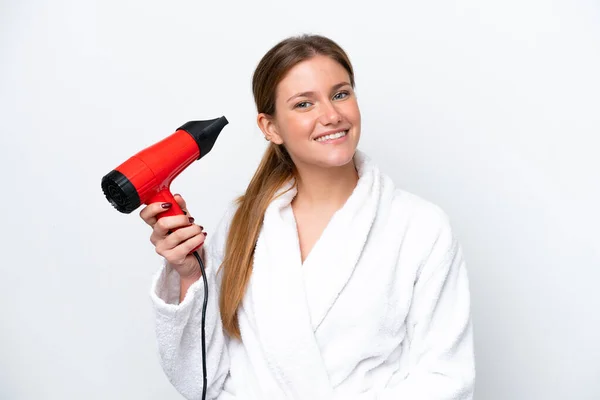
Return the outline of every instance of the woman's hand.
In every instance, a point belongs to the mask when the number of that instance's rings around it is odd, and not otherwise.
[[[153,228],[150,240],[155,247],[156,252],[160,255],[165,258],[171,267],[176,270],[182,279],[190,279],[197,280],[201,275],[200,266],[191,251],[195,248],[203,244],[207,233],[203,231],[203,227],[193,223],[194,219],[187,210],[185,200],[179,195],[174,195],[175,199],[186,215],[168,216],[157,219],[158,214],[167,210],[171,207],[171,203],[153,203],[148,205],[141,210],[140,216],[147,224]]]

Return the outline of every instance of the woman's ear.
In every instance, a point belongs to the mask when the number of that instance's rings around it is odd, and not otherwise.
[[[264,113],[260,113],[257,117],[257,124],[265,137],[265,139],[279,145],[283,143],[283,141],[278,133],[278,129],[273,117],[269,115]]]

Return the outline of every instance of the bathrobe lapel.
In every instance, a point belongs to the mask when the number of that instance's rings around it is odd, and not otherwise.
[[[297,232],[293,217],[290,203],[296,192],[294,188],[271,203],[265,214],[263,227],[259,236],[254,255],[254,263],[248,295],[257,335],[262,346],[267,363],[285,398],[310,399],[321,399],[330,398],[332,389],[313,332],[305,294]]]
[[[353,193],[345,204],[332,218],[302,266],[296,224],[290,204],[297,191],[290,183],[280,191],[282,195],[271,202],[265,214],[263,226],[256,245],[253,270],[250,283],[251,288],[247,293],[248,308],[252,313],[253,324],[270,368],[285,396],[289,398],[312,399],[332,398],[332,389],[315,335],[316,330],[325,317],[352,274],[365,244],[376,213],[380,187],[378,174],[366,161],[362,153],[357,153],[356,160],[360,179]]]
[[[327,226],[305,261],[303,268],[306,295],[311,317],[312,329],[316,331],[352,275],[362,253],[376,215],[380,192],[380,178],[373,167],[362,153],[357,152],[355,159],[359,176],[358,184],[344,206],[333,215]]]

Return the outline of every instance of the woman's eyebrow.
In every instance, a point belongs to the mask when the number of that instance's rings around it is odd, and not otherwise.
[[[311,96],[315,94],[315,92],[311,91],[305,91],[307,92],[302,92],[294,95],[290,97],[287,101],[288,102],[293,99],[297,97],[307,97]],[[335,91],[344,86],[349,86],[351,85],[347,82],[340,82],[332,87],[331,92]]]
[[[332,87],[331,91],[335,91],[344,86],[351,86],[350,83],[346,82],[340,82]]]
[[[313,91],[306,91],[308,92],[304,92],[296,94],[291,97],[287,100],[288,102],[293,99],[297,97],[304,97],[304,96],[308,97],[315,94],[314,93]]]

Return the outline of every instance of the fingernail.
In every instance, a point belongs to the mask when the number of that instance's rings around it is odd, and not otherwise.
[[[162,206],[161,207],[165,209],[170,208],[172,205],[172,203],[164,203],[160,205]]]
[[[202,232],[205,236],[206,237],[207,236],[207,232]]]
[[[193,223],[195,219],[193,217],[189,217],[189,222],[192,223]]]
[[[201,229],[202,231],[204,228],[204,227],[200,225],[199,226]]]
[[[183,211],[184,215],[187,215],[187,213],[184,209]]]

